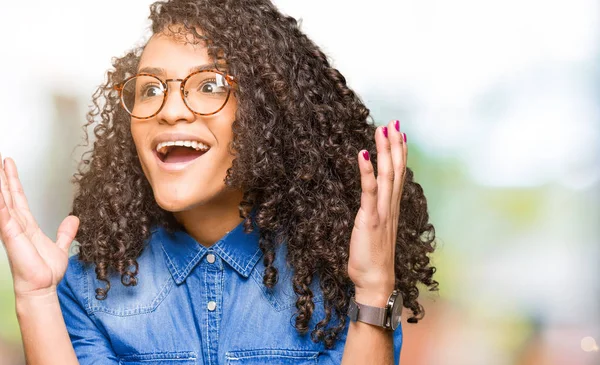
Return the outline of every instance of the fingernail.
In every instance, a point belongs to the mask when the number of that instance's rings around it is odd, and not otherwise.
[[[388,137],[388,132],[387,127],[382,127],[382,129],[383,133],[386,138]]]
[[[403,133],[404,140],[405,144],[407,141],[407,137],[405,133]]]
[[[400,128],[400,123],[397,119],[394,124],[395,125],[395,129],[399,132]]]
[[[368,151],[364,151],[363,154],[363,158],[368,161],[370,160],[369,152]]]

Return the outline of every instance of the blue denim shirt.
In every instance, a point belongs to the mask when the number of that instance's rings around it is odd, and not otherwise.
[[[267,291],[262,282],[264,268],[258,243],[258,230],[246,235],[241,222],[238,226],[209,248],[204,247],[182,230],[171,235],[162,227],[155,228],[138,260],[139,266],[138,285],[130,287],[122,286],[118,273],[110,277],[111,288],[105,301],[95,299],[95,289],[105,285],[97,280],[93,265],[83,265],[74,255],[70,258],[67,271],[58,288],[61,307],[72,343],[81,364],[204,364],[208,365],[225,364],[249,365],[262,364],[298,365],[319,364],[341,364],[348,325],[333,349],[325,349],[324,344],[311,342],[310,333],[301,336],[294,327],[295,297],[291,281],[292,272],[285,259],[285,245],[277,252],[275,265],[279,270],[279,280],[273,291]],[[309,330],[324,316],[322,294],[315,279],[312,286],[315,297],[315,308]],[[398,361],[402,338],[400,326],[394,333],[395,356]]]

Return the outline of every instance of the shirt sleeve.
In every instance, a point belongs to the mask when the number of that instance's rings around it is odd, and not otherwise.
[[[400,354],[402,345],[403,337],[402,329],[402,325],[400,324],[396,330],[395,330],[393,335],[394,355],[394,364],[399,365],[400,361]]]
[[[84,365],[99,364],[103,364],[115,365],[119,363],[118,359],[115,355],[109,340],[105,334],[99,329],[92,318],[93,314],[88,314],[85,303],[87,303],[86,295],[88,295],[85,285],[85,273],[82,266],[78,261],[76,256],[72,256],[69,260],[67,271],[57,288],[61,309],[72,344],[80,364]]]
[[[341,364],[348,331],[349,327],[350,320],[348,319],[346,329],[343,334],[340,338],[336,343],[333,349],[327,351],[319,356],[319,364],[330,365],[337,365]],[[394,364],[399,365],[400,357],[400,353],[402,345],[403,336],[402,329],[402,325],[399,325],[393,333],[394,360]]]

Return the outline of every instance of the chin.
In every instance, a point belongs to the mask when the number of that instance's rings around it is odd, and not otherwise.
[[[175,213],[185,211],[202,204],[211,199],[207,196],[200,196],[189,189],[182,190],[184,191],[171,188],[163,188],[161,189],[154,189],[154,196],[157,203],[164,210]]]

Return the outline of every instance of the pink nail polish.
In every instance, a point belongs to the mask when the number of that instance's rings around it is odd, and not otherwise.
[[[369,152],[368,151],[364,151],[363,154],[363,158],[368,161],[370,160]]]
[[[395,126],[395,128],[399,133],[400,129],[400,123],[397,119],[394,124]]]
[[[383,133],[386,138],[388,137],[388,132],[387,127],[382,127],[382,129]]]
[[[405,144],[407,141],[407,137],[405,133],[403,133],[404,140]]]

